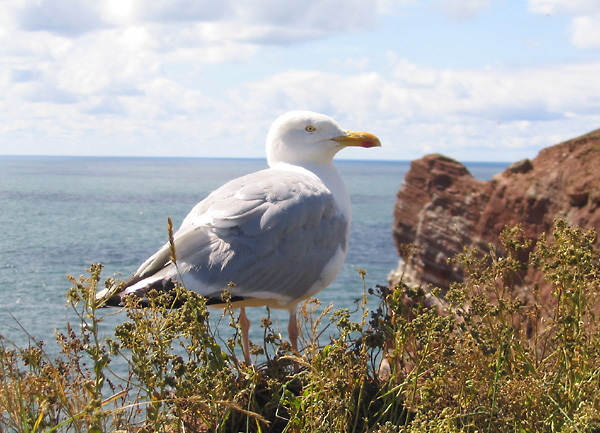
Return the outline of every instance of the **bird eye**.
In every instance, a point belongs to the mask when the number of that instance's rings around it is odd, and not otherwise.
[[[316,127],[312,125],[309,125],[305,127],[305,130],[310,133],[314,132],[315,130],[316,132]]]

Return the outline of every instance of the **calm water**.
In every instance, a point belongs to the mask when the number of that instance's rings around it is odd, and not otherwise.
[[[81,276],[90,263],[104,263],[103,277],[118,275],[125,279],[150,255],[165,242],[167,217],[172,216],[176,228],[191,208],[211,191],[231,178],[267,167],[262,160],[69,157],[4,157],[0,161],[0,333],[21,345],[27,341],[23,328],[31,335],[49,342],[54,341],[54,329],[64,329],[67,320],[73,320],[66,306],[65,294],[70,285],[65,275]],[[362,293],[363,284],[355,269],[360,268],[367,270],[366,282],[368,287],[385,283],[387,275],[398,263],[391,235],[392,214],[396,193],[409,166],[409,162],[373,162],[337,161],[350,192],[353,205],[353,222],[350,250],[339,279],[317,296],[326,304],[333,303],[336,308],[352,308],[353,302]],[[507,164],[467,164],[473,175],[480,179],[488,179],[505,168]],[[249,314],[254,323],[252,338],[260,339],[258,318],[265,314],[263,309],[250,309]],[[124,316],[115,315],[103,325],[109,328],[123,320]],[[273,314],[284,330],[287,314]]]

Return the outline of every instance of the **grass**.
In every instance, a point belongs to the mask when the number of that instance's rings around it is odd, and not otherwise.
[[[51,359],[44,350],[45,344],[29,336],[29,347],[19,347],[0,336],[0,431],[12,432],[415,432],[600,432],[600,326],[597,319],[600,264],[595,232],[572,227],[560,219],[552,232],[532,246],[517,227],[505,230],[501,236],[503,248],[484,253],[467,249],[452,260],[466,271],[467,282],[454,285],[443,297],[435,288],[378,286],[367,290],[354,311],[320,307],[315,299],[303,304],[300,315],[304,351],[295,356],[267,317],[261,321],[265,339],[251,350],[263,362],[249,367],[239,358],[240,332],[236,311],[227,307],[221,319],[230,325],[230,337],[224,343],[211,323],[204,299],[179,287],[177,299],[185,302],[180,309],[170,309],[172,298],[156,294],[150,298],[150,308],[138,309],[132,299],[126,309],[127,319],[115,329],[113,337],[101,336],[101,322],[112,310],[101,308],[94,296],[102,282],[100,265],[92,265],[85,278],[73,279],[67,298],[79,321],[56,335],[60,355]],[[541,286],[521,288],[520,279],[527,272],[539,272],[552,294],[550,301],[541,302]],[[118,359],[127,366],[125,373],[112,370]],[[331,337],[323,343],[323,327]],[[118,283],[108,278],[105,286]]]

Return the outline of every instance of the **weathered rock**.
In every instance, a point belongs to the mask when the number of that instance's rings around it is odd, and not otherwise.
[[[402,244],[413,243],[424,248],[404,269],[409,280],[445,288],[452,282],[462,280],[461,271],[448,265],[447,259],[462,249],[463,245],[470,243],[472,234],[482,212],[486,200],[484,191],[486,183],[473,178],[464,165],[449,158],[435,154],[412,162],[409,170],[399,191],[394,212],[394,239],[399,252]]]
[[[485,251],[491,244],[499,247],[499,235],[504,228],[520,225],[527,237],[536,241],[542,232],[551,232],[555,219],[562,217],[572,224],[583,228],[600,227],[600,129],[583,136],[542,150],[533,161],[526,160],[515,163],[489,181],[477,181],[461,163],[440,155],[429,155],[413,162],[398,193],[394,214],[393,234],[395,243],[404,262],[398,270],[406,280],[423,285],[431,284],[446,290],[454,281],[463,281],[461,271],[448,264],[448,259],[462,251],[465,245]],[[401,245],[411,243],[422,246],[422,251],[409,261]],[[532,272],[524,276],[524,284],[536,283],[539,276]]]
[[[511,164],[507,167],[507,170],[513,173],[525,173],[533,169],[533,165],[529,159],[523,159],[525,160],[518,161]]]

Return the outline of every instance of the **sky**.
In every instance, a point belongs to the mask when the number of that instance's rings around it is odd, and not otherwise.
[[[344,128],[372,132],[382,140],[382,149],[344,149],[340,159],[414,160],[430,153],[440,153],[461,161],[513,161],[534,157],[543,148],[600,128],[600,0],[302,0],[0,0],[0,155],[68,155],[263,158],[267,130],[274,119],[288,110],[305,109],[321,112],[335,118]]]

